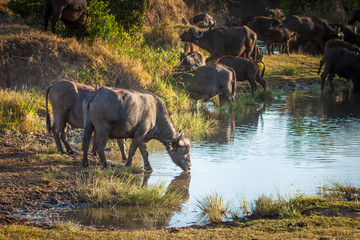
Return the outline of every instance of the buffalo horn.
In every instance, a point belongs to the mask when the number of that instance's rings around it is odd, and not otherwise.
[[[185,134],[180,131],[179,133],[180,133],[179,137],[178,137],[174,139],[173,138],[173,142],[174,142],[178,143],[183,136]]]
[[[194,27],[192,27],[190,28],[193,33],[195,37],[195,38],[199,39],[201,37],[197,31],[196,31]]]

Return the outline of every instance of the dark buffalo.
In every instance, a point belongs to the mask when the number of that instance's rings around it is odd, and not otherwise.
[[[51,17],[51,25],[52,33],[56,33],[56,23],[60,20],[64,23],[69,35],[73,36],[76,29],[78,30],[77,38],[80,39],[84,36],[85,32],[85,24],[87,17],[87,4],[86,0],[45,0],[45,14],[44,18],[45,24],[45,31],[47,31],[48,23]]]
[[[286,50],[287,54],[289,54],[290,46],[290,41],[296,40],[298,36],[298,34],[294,32],[292,32],[286,28],[271,28],[266,32],[267,44],[268,54],[274,53],[273,52],[276,44],[280,44],[280,53],[281,53]]]
[[[275,9],[271,9],[267,10],[265,14],[264,15],[275,19],[284,20],[285,18],[284,14],[282,9],[276,8]]]
[[[203,13],[199,14],[190,19],[190,24],[196,26],[200,28],[206,28],[213,29],[216,23],[215,19],[213,17],[206,13]]]
[[[220,95],[221,104],[226,100],[230,102],[234,102],[236,91],[236,75],[233,69],[221,64],[213,64],[211,65],[199,67],[197,69],[182,75],[180,80],[184,85],[186,89],[190,94],[191,97],[197,100],[209,101],[218,95]]]
[[[310,41],[315,45],[319,46],[322,52],[324,51],[326,41],[333,39],[340,39],[343,35],[339,29],[335,29],[331,27],[327,21],[321,18],[317,17],[292,16],[291,16],[284,21],[284,26],[290,30],[299,34],[299,42],[305,42]]]
[[[354,53],[355,54],[360,54],[360,49],[357,45],[353,44],[341,40],[333,39],[335,40],[330,40],[326,42],[325,49],[325,54],[329,49],[336,48],[343,48],[348,50]],[[325,59],[324,58],[320,60],[320,66],[319,64],[318,74],[320,74],[321,69],[324,63],[325,63]]]
[[[193,51],[198,51],[199,48],[195,43],[191,42],[184,42],[184,54],[188,54],[186,53]]]
[[[251,57],[250,56],[255,48],[256,50],[256,44],[257,38],[256,33],[244,25],[243,27],[229,28],[225,29],[219,28],[206,31],[202,32],[199,32],[192,28],[185,32],[180,35],[180,39],[185,42],[193,42],[202,48],[210,52],[211,56],[206,61],[226,55]],[[256,59],[256,53],[255,56]]]
[[[276,27],[282,24],[282,21],[273,18],[262,16],[258,16],[253,18],[252,19],[252,20],[248,22],[247,26],[254,31],[257,35],[258,40],[265,41],[266,41],[266,33],[269,28]]]
[[[360,45],[360,36],[356,33],[355,28],[354,26],[342,24],[336,23],[330,23],[330,27],[331,26],[334,28],[339,28],[342,33],[344,34],[344,38],[343,40],[350,43]]]
[[[176,130],[165,105],[164,101],[155,95],[142,93],[123,89],[114,89],[103,87],[89,95],[83,102],[84,120],[84,133],[82,145],[83,151],[83,166],[88,166],[88,149],[92,133],[95,131],[94,141],[95,149],[98,154],[103,167],[107,167],[107,162],[105,157],[104,150],[108,138],[119,139],[132,138],[133,140],[130,147],[126,166],[130,166],[136,150],[139,148],[144,161],[144,168],[147,170],[152,170],[148,158],[148,153],[145,143],[152,139],[158,140],[163,143],[172,159],[181,169],[186,170],[190,169],[190,141]]]
[[[348,24],[352,25],[356,22],[360,22],[360,10],[356,10],[358,11],[355,11],[352,17],[349,21]]]
[[[253,94],[256,90],[257,86],[256,87],[256,82],[260,83],[263,87],[265,90],[266,88],[266,82],[264,78],[263,77],[265,69],[265,64],[261,75],[260,74],[259,66],[258,66],[257,62],[254,61],[250,59],[239,57],[228,56],[224,56],[217,61],[217,63],[223,64],[233,69],[234,69],[236,76],[236,80],[239,81],[243,81],[248,80],[250,83],[252,92]]]
[[[61,141],[63,142],[68,153],[73,153],[73,150],[67,140],[65,129],[67,123],[74,128],[83,128],[83,112],[82,105],[84,98],[95,91],[93,87],[70,81],[63,80],[48,87],[45,94],[46,104],[46,123],[48,132],[53,134],[58,151],[63,152]],[[126,161],[127,157],[124,151],[125,141],[121,139],[118,142],[123,159]],[[49,99],[52,107],[54,123],[52,126],[48,109],[48,99]]]
[[[189,70],[195,67],[205,66],[206,65],[204,56],[199,52],[197,51],[193,51],[185,54],[183,53],[181,53],[180,60],[180,66],[184,67],[184,70]]]
[[[325,52],[329,49],[337,47],[339,47],[347,49],[350,51],[354,52],[356,54],[360,54],[360,47],[356,46],[358,45],[352,44],[350,43],[345,41],[334,39],[335,40],[330,40],[326,42],[325,47]]]
[[[327,76],[331,89],[331,93],[335,89],[332,81],[336,73],[340,77],[347,79],[351,79],[353,83],[354,91],[356,92],[360,92],[360,55],[357,55],[350,51],[346,49],[337,47],[337,48],[328,49],[325,53],[320,63],[319,72],[320,72],[322,66],[325,62],[325,68],[321,76],[321,91],[323,93],[325,80]]]

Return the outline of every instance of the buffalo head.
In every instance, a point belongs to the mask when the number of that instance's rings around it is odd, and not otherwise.
[[[191,165],[190,155],[190,151],[191,147],[189,139],[185,137],[183,137],[183,134],[180,134],[179,137],[175,138],[176,139],[167,140],[166,147],[168,151],[168,152],[175,164],[179,166],[182,170],[189,170]]]
[[[203,32],[199,33],[194,27],[191,27],[191,28],[180,35],[180,37],[181,41],[188,42],[195,42],[203,36]]]

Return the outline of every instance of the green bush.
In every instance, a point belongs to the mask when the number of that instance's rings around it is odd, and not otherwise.
[[[94,0],[90,2],[88,9],[87,30],[89,35],[90,41],[93,41],[100,38],[104,42],[112,44],[120,42],[127,39],[127,35],[122,29],[116,21],[115,16],[110,13],[109,4],[102,1]]]
[[[112,15],[114,15],[116,20],[127,32],[131,30],[139,31],[143,26],[145,22],[146,4],[147,0],[135,0],[137,1],[129,0],[105,0],[108,4]]]

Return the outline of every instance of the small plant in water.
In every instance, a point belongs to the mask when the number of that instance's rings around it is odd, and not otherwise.
[[[229,213],[229,204],[225,203],[223,198],[216,193],[212,195],[207,195],[202,199],[201,200],[197,200],[197,207],[200,208],[201,212],[199,216],[200,219],[207,219],[209,222],[214,223],[218,223],[222,221],[225,216]]]

